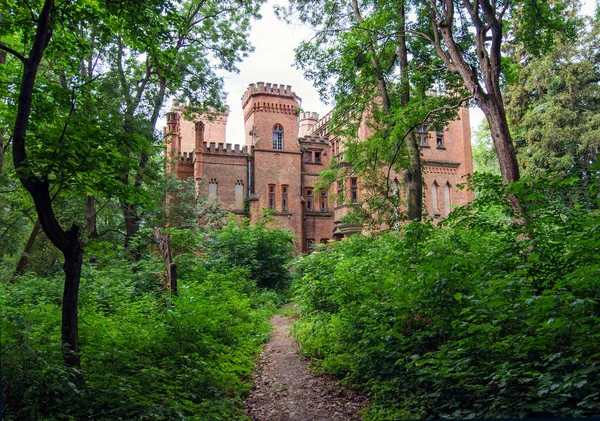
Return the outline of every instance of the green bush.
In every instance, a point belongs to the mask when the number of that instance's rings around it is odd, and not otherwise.
[[[227,268],[231,266],[248,268],[250,278],[254,279],[259,287],[280,290],[285,290],[289,285],[290,278],[287,266],[291,259],[292,253],[295,249],[293,241],[294,237],[291,232],[267,226],[275,220],[267,217],[252,225],[245,224],[241,225],[235,221],[231,221],[220,230],[212,232],[207,241],[208,263],[213,267]]]
[[[109,420],[126,419],[165,420],[222,420],[245,419],[241,406],[242,398],[249,390],[249,381],[255,358],[269,331],[268,319],[275,309],[273,294],[259,291],[244,269],[229,268],[226,273],[207,269],[200,258],[187,257],[186,277],[180,279],[179,297],[167,297],[159,291],[157,273],[163,270],[162,262],[151,258],[138,263],[135,272],[122,261],[99,268],[87,264],[84,269],[80,299],[80,342],[82,362],[80,370],[64,368],[60,350],[60,331],[62,278],[21,277],[16,284],[4,285],[0,290],[2,345],[2,374],[6,420],[69,419]]]
[[[597,345],[600,341],[600,252],[600,214],[577,206],[566,206],[555,200],[569,184],[568,180],[534,185],[524,182],[510,188],[528,205],[528,225],[510,224],[511,208],[504,206],[505,193],[498,183],[470,206],[456,210],[443,229],[424,223],[407,225],[401,235],[387,234],[376,237],[354,236],[296,262],[294,286],[299,301],[301,318],[294,327],[294,334],[318,369],[332,373],[367,391],[373,402],[367,420],[434,418],[499,418],[533,416],[590,416],[600,412],[600,353]],[[489,210],[503,212],[504,218],[489,218]]]

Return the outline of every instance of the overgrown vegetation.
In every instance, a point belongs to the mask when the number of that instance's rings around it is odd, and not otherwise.
[[[514,208],[507,205],[507,192],[498,178],[484,175],[477,187],[481,193],[473,204],[454,211],[441,229],[428,223],[406,225],[400,235],[388,233],[377,237],[356,236],[331,245],[295,263],[295,289],[300,305],[301,320],[295,325],[295,335],[317,368],[340,377],[368,392],[373,401],[366,420],[434,418],[498,418],[531,416],[590,416],[600,412],[600,356],[597,345],[600,340],[600,239],[600,214],[595,210],[561,200],[577,180],[532,182],[519,182],[508,189],[527,205],[528,225],[513,224]]]
[[[260,346],[267,338],[269,330],[268,319],[281,299],[275,290],[257,287],[256,267],[267,265],[273,273],[285,271],[284,266],[289,260],[289,234],[268,228],[264,224],[236,226],[231,222],[224,230],[205,233],[174,229],[173,243],[180,269],[179,297],[171,296],[160,287],[165,264],[152,253],[130,266],[113,244],[97,242],[88,247],[94,263],[87,261],[83,266],[80,306],[81,368],[66,368],[61,358],[60,337],[61,273],[57,270],[50,276],[24,275],[11,284],[4,284],[0,290],[3,391],[5,420],[72,419],[222,420],[245,419],[240,405],[244,394],[248,392],[251,371]],[[251,261],[242,261],[223,254],[215,261],[216,250],[234,248],[247,250],[267,243],[279,260],[265,259],[265,254],[257,253]],[[227,235],[235,231],[239,241]]]

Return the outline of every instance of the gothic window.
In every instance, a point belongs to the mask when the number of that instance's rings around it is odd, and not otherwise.
[[[283,128],[280,124],[276,124],[274,127],[273,132],[273,149],[276,150],[283,150]]]
[[[288,209],[288,186],[284,185],[282,187],[282,209],[283,211],[287,211]]]
[[[422,126],[417,129],[417,139],[419,144],[423,146],[427,146],[427,128],[426,126]]]
[[[275,209],[275,185],[269,185],[269,209]]]
[[[315,160],[314,158],[315,163],[321,163],[321,152],[315,152]]]
[[[353,203],[357,203],[357,179],[356,177],[352,177],[351,179],[350,177],[351,185],[351,202]]]
[[[326,212],[327,210],[327,196],[325,192],[322,192],[321,195],[321,210],[322,212]]]
[[[451,190],[449,182],[447,182],[444,186],[444,200],[446,216],[448,216],[451,210],[451,199],[450,190]]]
[[[235,209],[238,210],[243,210],[244,208],[244,186],[241,180],[236,181],[235,190]]]
[[[310,151],[306,151],[305,154],[305,162],[310,163],[312,162],[312,152]]]
[[[443,134],[443,130],[442,132],[441,130],[436,132],[436,144],[437,148],[444,148],[444,143]]]
[[[306,208],[308,211],[312,211],[313,209],[313,193],[312,189],[307,189],[306,192]]]
[[[432,197],[432,203],[433,211],[434,215],[440,215],[440,213],[438,201],[438,186],[436,180],[432,185],[431,193]]]
[[[211,178],[208,184],[208,199],[209,203],[213,203],[216,199],[218,196],[218,185],[216,179],[217,178]]]

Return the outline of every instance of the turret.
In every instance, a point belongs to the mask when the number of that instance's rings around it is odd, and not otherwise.
[[[315,112],[300,112],[299,119],[299,137],[305,137],[308,133],[311,128],[317,123],[319,119],[319,115]]]

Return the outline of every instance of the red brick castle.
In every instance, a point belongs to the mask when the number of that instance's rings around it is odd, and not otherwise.
[[[305,252],[310,250],[312,244],[340,238],[361,231],[362,226],[345,224],[340,219],[360,202],[362,194],[360,178],[350,177],[336,189],[345,189],[346,204],[334,204],[327,193],[321,193],[314,188],[320,172],[326,168],[331,158],[338,155],[343,148],[339,139],[330,134],[328,128],[329,114],[322,118],[312,112],[299,112],[299,98],[289,86],[258,82],[249,86],[242,98],[245,132],[244,146],[225,143],[226,113],[212,120],[201,116],[194,122],[183,120],[181,108],[175,107],[168,113],[165,134],[168,155],[176,165],[170,168],[180,178],[194,177],[200,193],[208,195],[210,201],[217,197],[226,209],[242,216],[248,199],[251,221],[260,217],[263,208],[270,209],[283,226],[296,233],[298,250]],[[420,137],[424,164],[425,201],[429,215],[445,217],[453,206],[462,205],[472,199],[472,193],[456,188],[462,177],[472,172],[472,159],[468,109],[460,109],[458,120],[451,122],[444,131],[428,133],[424,127],[416,134]]]

